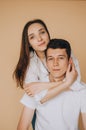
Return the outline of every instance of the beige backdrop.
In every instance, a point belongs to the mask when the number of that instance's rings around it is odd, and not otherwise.
[[[76,0],[70,1],[63,0],[65,1],[53,0],[14,0],[16,1],[10,0],[0,0],[0,61],[0,112],[0,130],[16,130],[17,122],[18,122],[22,106],[19,102],[19,101],[23,94],[23,92],[21,89],[17,89],[15,83],[12,78],[12,73],[16,64],[18,60],[20,48],[21,35],[24,24],[29,20],[36,18],[38,18],[43,19],[46,23],[49,29],[52,38],[64,38],[70,41],[74,53],[78,59],[80,64],[82,79],[85,83],[86,81],[86,52],[86,1],[80,1]]]

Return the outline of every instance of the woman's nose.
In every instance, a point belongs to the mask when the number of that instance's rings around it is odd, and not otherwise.
[[[40,41],[42,40],[42,38],[39,34],[39,36],[37,36],[37,40]]]

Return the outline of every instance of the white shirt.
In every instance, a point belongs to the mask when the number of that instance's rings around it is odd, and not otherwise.
[[[79,85],[84,87],[79,91],[72,91],[72,90],[64,92],[60,94],[54,98],[50,100],[43,104],[40,104],[40,103],[36,101],[34,97],[29,97],[26,93],[21,100],[21,103],[28,107],[32,109],[36,109],[36,121],[35,130],[78,130],[78,120],[80,112],[85,113],[86,113],[86,84],[82,83],[79,84]],[[46,80],[49,81],[48,77],[46,77]]]

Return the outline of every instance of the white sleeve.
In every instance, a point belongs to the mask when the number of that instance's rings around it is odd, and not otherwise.
[[[45,90],[44,90],[34,96],[34,99],[38,102],[39,102],[44,98],[48,91],[48,89],[47,89]]]
[[[81,111],[82,113],[86,113],[86,89],[84,89],[82,94],[81,97]]]
[[[81,82],[79,81],[81,81],[81,77],[79,64],[78,60],[76,59],[72,51],[71,56],[75,65],[75,67],[78,73],[77,81]]]
[[[28,107],[32,109],[36,109],[37,105],[37,103],[34,99],[34,98],[29,96],[25,93],[21,100],[20,101],[23,105]]]

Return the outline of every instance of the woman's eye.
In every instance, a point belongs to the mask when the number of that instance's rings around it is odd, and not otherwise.
[[[30,39],[30,40],[34,38],[34,36],[32,36],[28,38]]]
[[[46,32],[44,31],[39,32],[42,34],[43,34]]]
[[[48,61],[53,60],[53,58],[49,58],[47,59]]]

